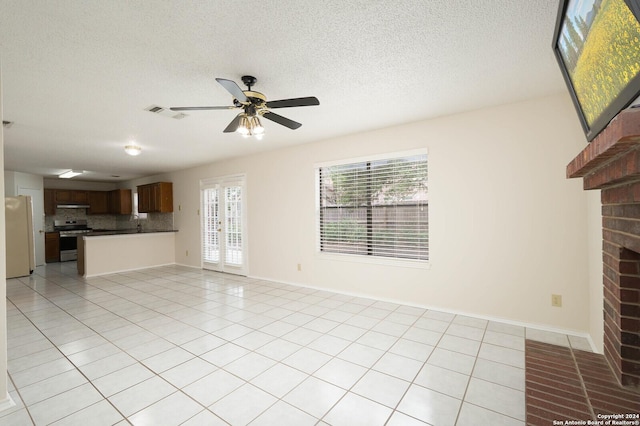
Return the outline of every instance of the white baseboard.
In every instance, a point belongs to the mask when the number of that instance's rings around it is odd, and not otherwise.
[[[167,266],[176,265],[176,263],[167,263],[165,264],[161,264],[146,266],[139,268],[130,268],[112,271],[99,273],[95,274],[85,274],[82,278],[93,278],[108,275],[138,271],[142,271],[146,269],[158,268],[160,267]]]
[[[424,309],[465,316],[517,326],[578,337],[587,339],[593,353],[600,353],[597,349],[590,334],[586,332],[576,330],[560,328],[545,324],[532,323],[505,318],[466,312],[439,306],[424,305],[416,304],[401,300],[386,298],[373,297],[372,295],[355,292],[350,292],[327,288],[292,282],[288,282],[250,275],[249,274],[248,278],[256,279],[317,290],[326,291],[348,296],[365,298],[377,301],[392,303]]]
[[[9,394],[8,392],[5,397],[1,400],[0,401],[0,412],[7,410],[15,406],[16,405],[15,403]]]
[[[179,263],[175,262],[174,265],[189,268],[191,269],[204,270],[202,267],[203,266],[196,266]]]

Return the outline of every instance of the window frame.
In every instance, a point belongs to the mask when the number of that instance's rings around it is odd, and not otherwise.
[[[431,261],[431,246],[428,239],[428,245],[429,255],[427,260],[403,258],[389,257],[383,256],[333,252],[323,251],[321,245],[321,206],[320,169],[334,166],[338,166],[357,163],[373,162],[383,160],[389,160],[420,155],[427,155],[427,165],[429,160],[428,151],[426,148],[402,151],[348,158],[324,162],[314,164],[315,188],[314,192],[315,204],[315,249],[316,255],[320,260],[351,262],[423,269],[429,269]],[[429,209],[428,201],[425,208]],[[429,182],[428,173],[427,171],[427,182]]]

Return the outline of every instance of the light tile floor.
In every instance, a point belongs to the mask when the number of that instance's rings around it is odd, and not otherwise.
[[[0,425],[281,425],[525,425],[524,341],[526,337],[586,349],[586,340],[497,322],[277,283],[174,266],[142,270],[84,280],[75,274],[75,262],[40,266],[31,277],[7,280],[9,387],[16,406],[0,413]]]

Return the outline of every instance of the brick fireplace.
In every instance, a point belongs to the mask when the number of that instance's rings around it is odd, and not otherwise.
[[[619,382],[624,386],[640,387],[640,109],[631,109],[621,112],[567,167],[567,178],[583,177],[584,189],[601,189],[603,237],[604,333],[604,343],[605,357]]]

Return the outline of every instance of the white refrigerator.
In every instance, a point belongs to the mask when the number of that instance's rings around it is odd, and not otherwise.
[[[30,196],[20,196],[16,197],[5,197],[6,254],[6,278],[11,278],[30,275],[35,268],[35,243],[33,231],[33,225],[32,202]]]

